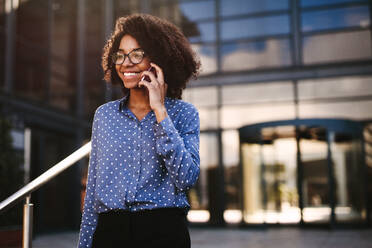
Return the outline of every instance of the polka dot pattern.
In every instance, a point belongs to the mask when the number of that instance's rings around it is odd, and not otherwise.
[[[200,170],[199,143],[200,129],[198,112],[192,104],[176,99],[165,98],[165,106],[169,115],[158,124],[155,115],[151,110],[140,122],[126,106],[128,97],[126,96],[121,99],[102,104],[95,112],[92,129],[92,149],[90,153],[87,186],[79,239],[78,247],[91,247],[92,237],[96,227],[99,213],[111,210],[121,209],[132,211],[168,207],[178,207],[187,209],[190,207],[185,194],[195,183],[199,175]]]

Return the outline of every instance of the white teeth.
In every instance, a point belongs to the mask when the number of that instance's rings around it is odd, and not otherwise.
[[[124,76],[133,76],[139,74],[137,73],[130,72],[126,73],[123,73]]]

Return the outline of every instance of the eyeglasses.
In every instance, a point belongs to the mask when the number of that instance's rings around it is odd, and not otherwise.
[[[112,55],[112,60],[114,64],[119,65],[123,64],[125,60],[125,59],[128,55],[129,61],[133,64],[137,64],[141,63],[145,55],[145,52],[140,48],[138,48],[133,50],[127,54],[122,53],[124,52],[119,51],[115,54]]]

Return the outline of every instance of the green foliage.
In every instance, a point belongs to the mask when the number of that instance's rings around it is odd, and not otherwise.
[[[23,184],[23,171],[20,167],[22,162],[22,158],[16,151],[13,147],[12,142],[11,129],[12,127],[10,122],[0,116],[0,201],[4,200],[12,194],[16,192]],[[0,213],[0,226],[20,225],[22,220],[22,207],[20,203],[4,212]]]

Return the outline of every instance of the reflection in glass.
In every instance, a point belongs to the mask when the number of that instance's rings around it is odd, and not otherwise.
[[[227,16],[245,14],[268,11],[279,10],[284,10],[288,9],[288,0],[262,0],[258,1],[256,0],[221,0],[221,4],[220,13],[221,16]]]
[[[33,100],[46,102],[48,97],[48,88],[47,86],[49,82],[48,67],[48,32],[48,4],[44,1],[29,1],[20,4],[17,12],[15,32],[16,39],[14,40],[15,44],[14,68],[13,85],[15,94]]]
[[[295,128],[292,126],[280,126],[278,127],[261,128],[261,139],[263,139],[263,145],[261,145],[262,153],[262,163],[263,167],[262,176],[264,181],[265,199],[265,223],[298,223],[301,217],[300,213],[297,188],[296,164],[296,151]]]
[[[5,33],[5,11],[6,13],[5,6],[5,0],[0,0],[0,17],[1,15],[0,22],[0,53],[2,56],[2,58],[0,62],[0,79],[1,77],[0,84],[0,90],[2,90],[4,86],[5,72],[5,64],[4,66],[5,58]]]
[[[5,4],[6,0],[0,0],[0,15],[4,15],[7,10],[5,8]],[[0,21],[0,26],[3,27],[5,21],[4,18],[1,18]]]
[[[188,102],[192,103],[199,111],[200,125],[200,130],[213,129],[218,128],[218,119],[217,100],[217,96],[218,92],[216,87],[196,87],[194,88],[188,88],[184,90],[183,95],[183,99]]]
[[[290,33],[289,19],[289,15],[281,15],[277,16],[273,16],[254,18],[234,20],[227,20],[221,22],[221,40],[229,40],[233,39],[254,37],[261,36],[271,35],[288,34]]]
[[[330,197],[329,193],[330,191],[328,179],[328,161],[326,129],[321,127],[304,127],[300,129],[300,141],[301,161],[303,173],[302,184],[303,206],[304,206],[303,215],[304,222],[315,223],[325,223],[329,222],[331,209],[330,208]]]
[[[200,173],[199,178],[197,182],[193,188],[189,191],[188,195],[191,208],[188,215],[188,220],[192,222],[207,222],[210,217],[208,209],[210,204],[214,203],[214,198],[218,195],[215,191],[215,184],[210,183],[214,178],[218,163],[218,155],[217,138],[216,134],[210,133],[200,133]]]
[[[368,119],[372,119],[372,101],[350,101],[322,103],[301,103],[300,101],[299,108],[299,114],[300,118],[341,118],[359,120]]]
[[[334,33],[317,35],[307,36],[303,39],[303,61],[305,64],[320,63],[336,61],[342,61],[364,59],[371,59],[372,55],[371,46],[371,35],[370,31],[358,31],[356,32],[352,32]]]
[[[43,219],[35,218],[36,224],[41,230],[50,230],[67,229],[74,225],[75,219],[73,212],[79,211],[79,204],[80,188],[78,175],[80,174],[80,168],[76,167],[72,167],[53,179],[53,183],[46,184],[43,189],[33,193],[34,202],[39,207],[35,209],[38,216],[43,216]],[[76,144],[76,139],[74,133],[59,132],[55,130],[32,128],[31,135],[31,147],[37,147],[37,152],[32,152],[31,168],[31,177],[42,174],[54,165],[64,159],[72,153]],[[32,161],[39,161],[41,162],[35,163]]]
[[[244,209],[243,214],[245,222],[250,223],[298,223],[301,217],[298,200],[296,169],[296,149],[295,130],[293,126],[282,126],[276,127],[263,128],[256,136],[243,141],[242,151],[243,163],[243,191]]]
[[[242,186],[243,190],[243,218],[245,222],[250,223],[264,223],[264,213],[262,199],[263,188],[261,182],[261,176],[260,145],[256,144],[246,144],[246,143],[241,146],[242,152],[242,170],[243,182]]]
[[[102,2],[98,1],[93,1],[88,5],[86,7],[86,16],[87,20],[90,20],[89,25],[86,25],[86,33],[85,38],[87,42],[86,43],[84,48],[85,50],[85,67],[88,73],[85,73],[84,78],[85,78],[84,82],[85,86],[84,91],[84,108],[86,112],[86,119],[93,119],[94,113],[98,106],[104,103],[104,84],[101,80],[102,76],[102,70],[97,70],[101,67],[100,64],[100,60],[102,48],[102,42],[91,42],[94,41],[101,41],[96,37],[104,37],[104,26],[102,25],[102,21],[104,18],[104,8],[102,8]],[[123,5],[116,1],[116,11],[120,11]],[[129,6],[132,6],[132,3],[128,2]],[[96,67],[97,69],[91,69]]]
[[[113,0],[114,2],[114,11],[115,19],[119,18],[119,17],[131,14],[140,12],[140,5],[139,7],[140,1],[136,0],[128,0],[124,1],[118,0]]]
[[[262,68],[267,67],[276,67],[289,65],[291,64],[290,47],[288,39],[271,39],[269,40],[260,41],[254,42],[236,42],[222,45],[221,49],[222,65],[222,70],[227,71],[241,70],[250,69]]]
[[[214,18],[215,14],[215,1],[213,0],[209,0],[205,1],[185,2],[180,2],[179,6],[185,18],[192,21],[199,19],[212,18]]]
[[[229,86],[227,85],[222,87],[222,104],[230,105],[232,104],[236,105],[245,104],[249,104],[266,103],[284,101],[294,101],[294,92],[293,83],[285,81],[283,82],[270,82],[262,84],[251,84],[233,85]]]
[[[213,129],[218,128],[218,112],[217,108],[198,108],[199,112],[200,124],[200,129],[202,130]]]
[[[360,222],[366,218],[366,211],[363,193],[364,191],[364,176],[362,156],[362,145],[361,140],[351,134],[343,133],[333,133],[332,137],[331,150],[335,183],[335,187],[336,209],[335,208],[336,219],[338,223]]]
[[[216,37],[216,33],[215,24],[214,22],[198,23],[191,22],[189,23],[183,23],[182,26],[182,30],[185,35],[189,40],[191,42],[208,42],[215,41]]]
[[[243,211],[244,221],[251,223],[296,223],[300,221],[299,198],[298,192],[301,192],[303,209],[303,219],[305,223],[330,223],[331,217],[331,205],[335,204],[335,215],[337,223],[364,223],[367,216],[365,199],[366,187],[366,172],[363,159],[363,141],[361,137],[362,126],[358,122],[342,121],[337,121],[327,124],[327,120],[323,120],[326,127],[309,123],[300,125],[297,129],[293,126],[270,126],[270,123],[263,123],[259,126],[255,125],[245,127],[241,136],[242,168]],[[364,139],[368,142],[372,140],[372,125],[367,125],[364,129]],[[301,167],[300,182],[301,188],[298,189],[297,169]],[[372,150],[368,144],[364,148],[367,156],[372,154]],[[299,147],[298,154],[296,137],[298,137]],[[298,161],[296,156],[300,156]]]
[[[192,49],[196,52],[200,59],[201,65],[201,70],[200,74],[203,75],[212,73],[217,71],[217,58],[216,45],[215,45],[214,45],[192,44]]]
[[[244,125],[262,122],[269,121],[282,120],[291,119],[295,118],[295,104],[286,104],[274,103],[272,104],[255,104],[232,106],[223,106],[221,112],[221,122],[223,128],[238,128]]]
[[[301,0],[301,7],[308,7],[326,5],[330,5],[344,3],[351,3],[356,2],[358,3],[363,2],[368,3],[368,0]]]
[[[177,25],[179,25],[184,17],[182,14],[177,1],[166,1],[150,0],[150,5],[149,3],[150,9],[150,13],[161,18],[167,19],[167,20],[172,22]],[[128,11],[132,13],[137,13],[141,12],[141,6],[143,9],[143,1],[134,0],[130,0],[132,1],[131,5],[127,4],[127,1],[117,0],[115,0],[121,2],[122,5],[127,5]]]
[[[370,23],[370,18],[368,6],[361,7],[356,7],[333,9],[316,11],[306,12],[302,13],[302,31],[306,32],[307,31],[321,30],[341,28],[350,27],[368,27]]]
[[[298,85],[298,96],[300,100],[307,100],[321,98],[325,99],[326,98],[349,97],[366,96],[372,96],[372,77],[336,77],[338,78],[314,79],[301,81]]]
[[[222,135],[223,149],[224,176],[225,186],[225,195],[226,209],[224,213],[224,218],[227,223],[238,223],[242,220],[241,203],[241,175],[239,167],[239,134],[237,130],[233,130],[229,131],[223,131]]]
[[[370,196],[372,195],[372,180],[370,180],[371,177],[372,179],[372,122],[368,122],[370,123],[364,125],[363,135],[364,141],[364,153],[365,165],[367,176],[369,179],[367,181],[366,187],[367,195]],[[370,207],[369,212],[369,214],[372,214],[372,210]]]
[[[186,101],[190,102],[196,106],[197,108],[202,107],[216,107],[218,99],[217,100],[218,94],[217,87],[213,86],[209,86],[211,87],[199,87],[189,88],[185,89],[184,93],[184,97]]]

